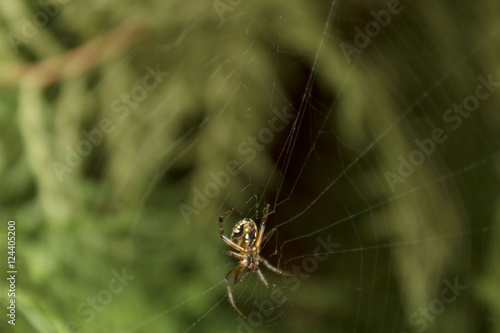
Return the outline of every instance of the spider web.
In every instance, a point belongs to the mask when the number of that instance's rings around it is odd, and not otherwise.
[[[216,36],[200,34],[208,23],[198,21],[196,10],[188,8],[185,22],[174,39],[167,39],[149,49],[134,49],[128,58],[135,59],[151,52],[160,58],[173,55],[185,45],[216,43],[226,39],[232,53],[182,54],[180,58],[198,57],[208,72],[207,91],[220,100],[216,113],[185,121],[175,100],[190,99],[182,94],[189,80],[161,78],[176,86],[168,97],[152,93],[145,102],[154,105],[146,115],[140,115],[124,139],[132,137],[153,122],[163,109],[169,108],[168,114],[140,146],[143,151],[161,144],[161,132],[176,133],[174,143],[160,149],[155,158],[161,166],[140,196],[124,248],[128,273],[137,276],[107,309],[131,304],[120,301],[135,291],[147,311],[124,309],[123,332],[179,331],[294,332],[355,332],[492,331],[495,324],[493,295],[498,295],[493,255],[498,234],[498,174],[500,147],[498,107],[500,72],[497,59],[500,31],[491,17],[499,7],[484,1],[474,5],[459,1],[451,5],[413,1],[321,1],[309,4],[303,1],[271,1],[252,4],[248,2],[215,0],[211,7]],[[255,273],[237,286],[230,280],[236,306],[250,318],[243,320],[229,303],[223,278],[238,262],[224,253],[229,249],[218,237],[217,217],[235,205],[235,210],[223,221],[226,236],[238,220],[251,217],[260,224],[266,203],[271,205],[266,230],[276,229],[262,247],[261,255],[275,266],[296,276],[280,276],[260,266],[276,297],[272,296]],[[178,185],[179,194],[189,192],[182,200],[168,195],[161,205],[178,206],[174,213],[151,223],[144,212],[164,181]],[[208,179],[190,178],[178,170],[197,163],[208,166]],[[176,252],[186,263],[181,266],[162,257],[162,252]],[[79,304],[70,304],[72,315],[86,332],[85,316],[75,311]],[[103,189],[95,207],[105,207],[110,193]],[[233,153],[212,155],[214,141]],[[150,275],[162,275],[161,288],[149,280]],[[112,81],[119,94],[130,89]],[[170,284],[172,274],[186,285]],[[135,256],[140,247],[152,257]],[[152,232],[155,223],[162,225],[161,232]],[[244,103],[236,96],[249,94]],[[253,65],[266,70],[250,72]],[[152,302],[157,293],[162,300]]]
[[[296,17],[280,16],[291,4],[282,1],[276,28],[278,37],[270,42],[275,53],[274,84],[265,88],[269,94],[268,114],[254,134],[264,133],[254,150],[255,156],[242,164],[241,170],[248,179],[237,189],[222,196],[218,211],[222,212],[235,203],[237,209],[225,219],[231,227],[239,218],[248,217],[260,220],[266,202],[272,204],[267,228],[277,229],[263,247],[262,255],[281,269],[299,274],[295,277],[282,278],[263,268],[264,275],[279,294],[274,299],[255,275],[238,286],[231,284],[236,304],[250,319],[244,322],[229,304],[225,294],[208,306],[200,317],[183,327],[184,331],[205,331],[208,317],[224,314],[217,322],[239,332],[282,330],[297,332],[307,327],[315,331],[371,331],[398,332],[467,328],[488,327],[488,314],[472,320],[464,311],[475,306],[468,291],[457,290],[454,300],[446,303],[439,295],[452,285],[470,290],[478,269],[474,262],[485,260],[487,248],[477,247],[477,243],[493,238],[492,211],[486,208],[495,204],[495,171],[500,150],[497,123],[488,121],[497,92],[479,101],[479,111],[446,113],[458,103],[474,108],[476,87],[482,84],[481,93],[487,94],[487,79],[500,80],[498,68],[475,66],[491,42],[498,41],[498,32],[490,30],[467,49],[454,51],[454,61],[443,66],[436,45],[443,42],[443,35],[429,36],[423,13],[431,9],[414,2],[374,2],[364,5],[337,1],[325,2],[323,22],[302,21],[299,13]],[[299,43],[285,25],[320,25],[315,54],[296,54],[291,45]],[[221,280],[127,331],[143,331],[151,321],[171,314],[174,310],[226,289]],[[288,71],[305,69],[298,59],[307,59],[308,65],[302,81],[280,85]],[[262,143],[277,117],[287,125],[273,132],[271,143]],[[272,167],[254,166],[271,149]],[[220,24],[248,18],[234,6],[235,14]],[[218,117],[227,117],[232,107],[230,95]],[[234,88],[234,95],[245,86],[260,83],[253,77]],[[236,263],[214,267],[221,278]],[[355,28],[372,29],[378,17],[380,30],[358,32]],[[250,19],[246,29],[259,29],[255,19]],[[333,53],[344,60],[332,59],[333,66],[326,65]],[[470,26],[458,27],[457,34],[464,34]],[[247,200],[233,203],[233,195]],[[332,42],[342,51],[328,49]],[[363,40],[362,33],[373,35],[369,40]],[[391,12],[391,22],[381,14]],[[209,233],[218,234],[214,223]],[[394,70],[403,76],[395,80]]]
[[[286,296],[269,303],[271,296],[262,292],[263,287],[256,278],[235,290],[236,303],[250,312],[248,326],[238,321],[237,331],[278,327],[295,332],[301,321],[326,332],[330,324],[346,331],[391,331],[395,332],[427,329],[442,312],[458,315],[469,305],[468,295],[444,309],[439,308],[439,293],[452,281],[460,285],[470,286],[474,260],[485,253],[473,253],[464,239],[488,238],[491,228],[487,221],[471,221],[463,216],[468,214],[461,183],[471,179],[478,179],[467,191],[476,193],[486,199],[492,188],[484,185],[479,174],[495,166],[499,150],[498,136],[493,135],[496,129],[484,123],[478,114],[463,119],[470,135],[483,133],[476,143],[485,148],[457,159],[458,152],[446,152],[463,146],[466,142],[461,140],[460,128],[455,129],[443,115],[454,103],[461,102],[470,95],[454,90],[453,80],[473,64],[480,48],[498,38],[497,34],[490,35],[466,51],[457,54],[456,62],[439,72],[430,73],[430,65],[422,61],[404,69],[412,86],[416,87],[411,98],[404,98],[396,83],[384,82],[398,105],[398,112],[377,125],[364,124],[353,131],[365,131],[366,140],[349,140],[335,120],[340,118],[338,108],[353,81],[358,82],[360,73],[369,81],[363,68],[367,63],[388,60],[399,57],[393,53],[412,47],[395,31],[383,41],[373,38],[369,46],[376,51],[365,50],[348,67],[332,97],[325,96],[318,85],[326,76],[338,74],[319,71],[324,55],[324,44],[336,33],[345,33],[334,28],[336,20],[346,20],[335,1],[330,4],[316,52],[311,60],[310,72],[295,101],[289,100],[286,91],[276,85],[271,88],[271,107],[282,97],[296,116],[287,133],[282,136],[282,148],[274,154],[275,164],[271,172],[265,171],[264,182],[251,180],[241,189],[249,198],[246,205],[238,205],[242,216],[260,217],[265,202],[271,198],[272,208],[271,220],[276,228],[275,238],[270,240],[264,253],[280,268],[300,274],[299,278],[275,278],[268,272],[264,272]],[[435,151],[415,163],[416,173],[391,184],[390,172],[397,176],[396,165],[387,169],[394,161],[404,164],[386,147],[393,140],[409,140],[411,144],[403,145],[400,156],[406,156],[406,160],[422,155],[413,141],[432,138],[433,131],[441,128],[453,144],[446,145],[434,140]],[[285,38],[291,37],[281,35],[275,44],[276,54],[275,74],[289,70]],[[396,23],[411,19],[410,11],[418,11],[407,1],[392,18]],[[448,254],[426,264],[420,263],[426,256],[445,251],[455,252],[457,256],[454,262]],[[377,43],[393,43],[381,52],[394,51],[377,60]],[[418,67],[422,68],[429,77],[418,77]],[[384,3],[373,4],[372,10],[382,10]],[[433,327],[451,327],[442,317],[442,322]],[[474,80],[468,83],[472,92],[479,82]],[[363,21],[352,20],[351,25],[363,27]],[[402,132],[405,128],[414,130],[407,138]],[[489,73],[479,71],[473,76],[487,77]],[[402,261],[412,259],[418,263],[405,265]],[[410,286],[419,283],[418,279],[425,280],[419,288]],[[280,19],[279,25],[289,23],[286,17]],[[411,227],[411,223],[421,224],[421,230]],[[417,311],[429,308],[430,316]],[[227,307],[227,301],[213,305]],[[275,116],[270,110],[268,122]],[[421,214],[420,209],[431,210]],[[432,51],[424,50],[429,57]],[[465,328],[469,325],[464,316]]]

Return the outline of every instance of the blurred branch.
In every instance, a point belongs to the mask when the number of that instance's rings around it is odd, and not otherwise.
[[[144,26],[128,22],[110,31],[106,34],[96,38],[79,47],[64,54],[52,57],[33,64],[5,63],[0,63],[0,85],[16,87],[22,86],[31,87],[43,87],[81,74],[96,67],[110,59],[122,55],[144,38],[146,34],[147,30]]]

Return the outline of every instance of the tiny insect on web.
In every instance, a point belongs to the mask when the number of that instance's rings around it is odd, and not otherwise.
[[[267,220],[270,205],[267,203],[259,231],[256,223],[251,219],[245,218],[237,222],[234,227],[230,239],[224,235],[223,226],[223,221],[225,217],[235,209],[235,207],[227,211],[219,217],[219,222],[220,236],[225,243],[239,252],[227,251],[227,254],[240,260],[239,264],[228,272],[225,278],[225,282],[227,286],[228,297],[231,304],[243,318],[248,319],[238,308],[235,303],[232,294],[229,281],[230,276],[234,273],[235,275],[234,283],[237,284],[246,279],[251,273],[256,272],[262,282],[271,293],[276,296],[259,268],[259,264],[261,263],[270,270],[278,274],[288,276],[294,276],[295,274],[288,273],[278,268],[273,266],[264,258],[260,256],[261,247],[263,243],[275,230],[275,227],[264,236],[265,227]]]

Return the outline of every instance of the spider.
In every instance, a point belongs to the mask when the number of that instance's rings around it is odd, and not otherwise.
[[[246,319],[248,318],[239,310],[234,301],[231,290],[229,280],[230,276],[235,273],[234,283],[237,284],[246,279],[251,273],[256,272],[262,282],[271,293],[276,296],[263,275],[259,268],[259,264],[261,263],[270,270],[278,274],[288,276],[294,276],[294,274],[287,273],[278,268],[271,265],[267,260],[260,256],[261,246],[263,242],[275,231],[275,227],[264,236],[265,225],[267,220],[270,205],[267,203],[259,231],[255,222],[251,219],[245,218],[237,222],[232,230],[231,239],[225,236],[223,230],[223,221],[225,217],[235,209],[235,207],[227,211],[219,217],[219,222],[220,236],[224,242],[239,252],[227,251],[227,254],[240,260],[239,264],[228,272],[225,278],[225,282],[227,286],[228,297],[231,304],[242,317]]]

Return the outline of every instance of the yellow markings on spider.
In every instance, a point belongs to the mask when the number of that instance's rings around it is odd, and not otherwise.
[[[256,235],[258,234],[258,230],[256,225],[254,221],[251,219],[244,218],[246,219],[241,220],[237,223],[233,229],[231,236],[231,241],[240,246],[246,248],[255,244],[256,240]]]

